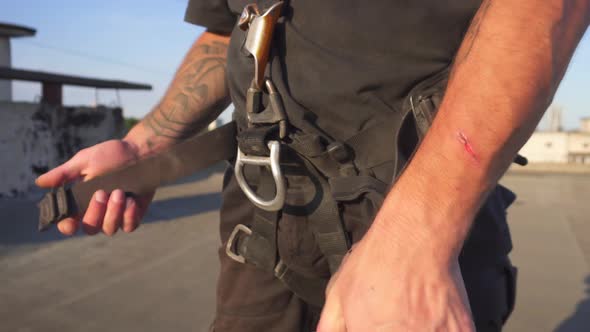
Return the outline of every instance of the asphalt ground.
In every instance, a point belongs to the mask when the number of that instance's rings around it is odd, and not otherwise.
[[[28,200],[0,199],[0,331],[207,331],[214,313],[215,280],[218,271],[217,252],[219,241],[217,233],[220,198],[221,173],[217,171],[199,174],[176,184],[162,188],[158,193],[143,225],[133,234],[118,233],[112,238],[104,236],[65,238],[53,231],[41,234],[36,233],[36,213],[33,201]],[[509,332],[548,331],[565,332],[590,330],[590,175],[544,175],[508,174],[502,181],[520,196],[508,211],[515,247],[512,255],[513,263],[519,267],[518,294],[516,309],[505,330]]]

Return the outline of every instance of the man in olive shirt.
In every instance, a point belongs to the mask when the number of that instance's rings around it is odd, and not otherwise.
[[[404,99],[414,86],[437,73],[450,69],[451,75],[435,121],[402,174],[388,194],[376,217],[360,202],[342,205],[343,221],[355,245],[331,280],[322,312],[300,299],[271,273],[231,260],[220,250],[221,267],[216,318],[212,326],[215,331],[310,331],[376,331],[488,331],[498,331],[512,309],[514,298],[514,271],[507,257],[511,245],[504,213],[514,196],[496,184],[539,121],[552,98],[579,41],[590,21],[590,0],[512,1],[508,0],[398,1],[292,1],[287,2],[275,31],[269,72],[281,95],[288,116],[298,108],[330,137],[342,141],[382,120],[382,116],[402,111]],[[207,126],[232,100],[236,108],[236,118],[244,117],[246,92],[253,76],[253,60],[241,52],[246,35],[235,24],[247,1],[235,0],[190,0],[185,19],[208,29],[192,47],[159,105],[122,140],[109,141],[82,151],[69,161],[39,178],[37,183],[48,188],[81,177],[89,179],[148,154],[160,151]],[[129,233],[135,229],[152,197],[126,198],[121,189],[109,193],[98,191],[83,218],[62,220],[57,226],[65,234],[74,234],[81,223],[88,234],[113,234],[120,228]],[[283,211],[278,234],[279,254],[286,264],[311,275],[327,271],[304,215]],[[221,215],[221,236],[224,244],[236,224],[249,224],[254,209],[239,188],[230,171],[225,177]],[[369,170],[372,176],[385,183],[391,182],[393,165],[385,163]],[[366,149],[388,149],[394,143],[379,141]],[[268,8],[275,1],[257,1],[260,8]],[[305,178],[288,183],[306,188]],[[401,135],[401,144],[412,138]],[[298,200],[296,191],[290,200]]]

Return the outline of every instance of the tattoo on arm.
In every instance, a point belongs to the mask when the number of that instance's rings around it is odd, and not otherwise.
[[[482,4],[474,17],[466,34],[463,40],[463,42],[455,59],[455,65],[463,63],[470,54],[473,47],[474,42],[478,35],[481,27],[481,24],[487,13],[492,4],[492,0],[483,0]]]
[[[225,55],[227,51],[227,47],[228,45],[222,42],[216,41],[214,41],[209,44],[200,44],[196,46],[196,50],[200,53],[206,54],[221,55]]]
[[[188,58],[179,69],[173,82],[162,102],[144,118],[144,125],[154,133],[153,137],[147,140],[147,144],[150,149],[161,139],[177,141],[185,138],[200,130],[214,119],[221,110],[229,104],[225,79],[227,44],[217,41],[206,43],[201,43],[194,46]]]

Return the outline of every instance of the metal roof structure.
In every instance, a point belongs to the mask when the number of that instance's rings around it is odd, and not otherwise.
[[[110,80],[67,75],[42,71],[19,69],[10,67],[10,38],[33,36],[36,34],[36,30],[32,28],[8,23],[0,22],[0,44],[6,46],[0,48],[4,53],[0,54],[0,80],[16,80],[38,82],[42,84],[42,102],[50,104],[61,105],[63,97],[63,85],[90,87],[106,89],[145,90],[151,90],[152,86],[150,85],[116,80]],[[10,101],[11,88],[10,83],[3,82],[4,91]]]
[[[0,22],[0,37],[6,37],[10,38],[15,37],[22,37],[33,36],[36,34],[36,30],[32,28],[24,26]]]
[[[11,80],[17,80],[34,82],[38,82],[42,83],[42,101],[46,103],[60,105],[62,104],[62,89],[63,85],[90,87],[108,89],[143,90],[151,90],[152,86],[150,85],[116,80],[109,80],[83,77],[59,74],[40,71],[26,70],[0,66],[0,79]]]
[[[145,90],[151,90],[152,86],[150,85],[123,81],[115,80],[110,80],[73,76],[46,72],[42,71],[36,71],[19,69],[0,66],[0,79],[29,81],[34,82],[40,82],[46,84],[53,84],[77,86],[111,89]]]

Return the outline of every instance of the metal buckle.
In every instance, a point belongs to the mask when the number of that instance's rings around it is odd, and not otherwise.
[[[238,148],[234,172],[238,183],[243,192],[253,204],[262,209],[268,211],[278,211],[284,206],[285,198],[285,181],[282,175],[279,162],[280,158],[280,143],[277,141],[269,141],[268,146],[270,150],[270,157],[254,156],[247,156]],[[269,200],[265,200],[257,195],[253,191],[245,179],[243,171],[243,166],[247,164],[261,166],[268,166],[270,167],[275,184],[276,192],[275,197]]]
[[[249,124],[279,124],[279,138],[284,139],[287,135],[287,118],[282,101],[281,97],[275,85],[270,79],[266,79],[265,84],[268,94],[268,105],[264,110],[260,111],[261,105],[261,98],[262,92],[253,88],[249,88],[247,92],[247,113]]]
[[[40,211],[38,229],[40,231],[45,231],[53,224],[58,222],[63,219],[74,214],[76,209],[72,202],[71,191],[62,186],[63,187],[54,188],[49,192],[46,193],[38,205]]]
[[[275,277],[279,278],[277,279],[282,279],[287,271],[287,267],[284,263],[282,259],[281,258],[275,267],[274,270]]]
[[[227,242],[225,251],[228,256],[235,261],[244,264],[246,259],[241,255],[233,250],[234,245],[234,241],[240,231],[248,235],[252,235],[252,230],[246,226],[242,224],[237,224],[233,230]]]

